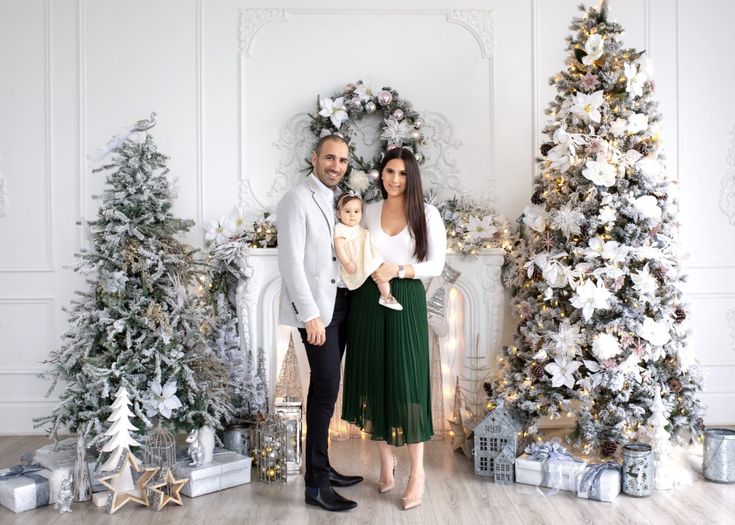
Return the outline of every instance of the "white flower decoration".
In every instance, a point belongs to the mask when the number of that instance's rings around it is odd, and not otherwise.
[[[491,238],[498,230],[492,221],[492,216],[488,215],[480,219],[474,216],[470,216],[467,228],[469,239],[472,241],[479,241]]]
[[[589,66],[600,58],[601,58],[604,53],[604,39],[598,32],[588,37],[584,49],[587,55],[582,58],[582,63]]]
[[[218,245],[228,241],[236,232],[236,226],[229,217],[220,217],[218,220],[210,222],[205,235],[205,240],[211,242],[215,245]]]
[[[659,179],[664,172],[662,164],[654,158],[644,158],[639,160],[636,165],[642,176],[646,178],[654,181]]]
[[[604,206],[600,208],[598,216],[599,221],[604,224],[608,224],[612,223],[617,220],[617,213],[615,209],[609,206]]]
[[[552,288],[561,288],[567,285],[568,281],[567,276],[569,272],[569,267],[560,262],[560,258],[567,255],[566,253],[561,253],[551,257],[543,257],[541,262],[542,276],[548,285]],[[537,265],[539,259],[537,255]],[[540,254],[544,256],[546,254]]]
[[[582,365],[582,363],[574,360],[569,360],[566,358],[557,357],[553,362],[546,365],[544,369],[552,375],[552,387],[557,388],[561,386],[566,386],[571,389],[573,388],[575,383],[574,374],[578,368]]]
[[[390,144],[394,144],[399,147],[402,146],[404,142],[410,140],[413,131],[413,127],[406,119],[399,121],[394,118],[389,118],[384,120],[386,126],[380,137],[382,140],[386,140]]]
[[[628,118],[628,122],[626,127],[626,131],[632,134],[635,134],[644,131],[648,128],[648,115],[641,113],[632,113]]]
[[[558,357],[572,357],[578,353],[581,344],[584,338],[580,332],[580,327],[576,324],[571,324],[567,319],[560,324],[557,332],[550,332],[548,336],[554,344],[554,348]]]
[[[653,62],[647,55],[642,55],[637,61],[639,68],[639,72],[645,74],[648,79],[652,79],[654,75],[654,71]]]
[[[538,206],[532,205],[524,208],[523,215],[523,223],[539,233],[543,232],[546,228],[548,223],[548,214],[544,209]]]
[[[319,115],[325,117],[329,117],[335,128],[339,130],[342,124],[348,120],[349,118],[344,101],[344,97],[339,97],[333,101],[331,98],[320,98],[319,103],[320,101],[321,110],[319,111]]]
[[[575,294],[571,299],[571,303],[574,307],[582,309],[584,319],[588,322],[596,309],[609,309],[609,298],[613,295],[600,281],[596,285],[591,279],[576,287]]]
[[[568,204],[566,204],[553,213],[552,214],[552,226],[557,229],[561,230],[568,240],[573,234],[581,234],[581,224],[584,222],[585,216],[577,209]]]
[[[616,137],[622,137],[625,133],[628,123],[626,119],[620,118],[615,119],[610,125],[610,132]]]
[[[599,361],[605,361],[619,355],[622,350],[617,337],[612,334],[606,333],[601,333],[596,336],[593,343],[592,352]]]
[[[589,123],[590,121],[600,123],[601,119],[600,106],[604,103],[603,90],[599,90],[591,94],[587,94],[579,92],[575,96],[571,111],[578,116],[585,122]]]
[[[626,91],[632,95],[630,96],[637,97],[642,96],[643,86],[648,79],[648,76],[644,73],[640,72],[636,66],[625,62],[624,67],[624,73],[627,80]]]
[[[658,283],[654,276],[650,272],[648,263],[643,268],[634,273],[629,274],[634,284],[634,288],[637,292],[640,298],[645,301],[650,302],[654,296],[658,288]]]
[[[655,346],[662,346],[670,340],[670,333],[668,324],[664,321],[658,322],[649,317],[646,317],[643,323],[638,330],[638,335]]]
[[[361,101],[366,102],[375,96],[380,89],[374,87],[372,80],[369,79],[363,82],[358,82],[355,90],[355,94],[359,97]]]
[[[608,187],[615,185],[616,181],[617,168],[614,166],[605,162],[601,162],[590,160],[586,161],[586,168],[582,171],[582,175],[596,185]]]
[[[176,394],[177,388],[177,384],[176,380],[170,380],[163,387],[159,381],[151,381],[149,384],[149,397],[144,401],[146,412],[148,417],[152,417],[158,414],[167,419],[171,417],[173,410],[180,408],[182,404]]]
[[[656,220],[657,221],[661,219],[662,211],[658,204],[657,199],[651,195],[645,195],[635,199],[633,206],[639,218]]]
[[[350,176],[347,182],[347,186],[354,191],[361,194],[365,192],[370,185],[370,180],[367,174],[363,171],[357,170],[353,170],[350,174]]]

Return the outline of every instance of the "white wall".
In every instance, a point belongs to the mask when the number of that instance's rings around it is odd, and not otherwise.
[[[35,378],[44,357],[57,346],[67,323],[62,310],[82,281],[66,268],[84,239],[76,220],[94,217],[102,180],[85,157],[121,128],[155,110],[160,120],[153,132],[161,150],[171,156],[170,168],[180,181],[175,213],[201,224],[244,202],[255,212],[276,202],[284,153],[273,145],[296,116],[312,110],[316,94],[330,96],[348,82],[367,77],[389,84],[420,108],[443,118],[456,146],[449,149],[463,189],[494,197],[500,210],[513,220],[528,200],[544,108],[553,93],[546,80],[563,66],[564,37],[579,0],[479,1],[322,1],[309,3],[242,0],[171,0],[112,2],[100,0],[0,0],[0,170],[7,196],[0,195],[0,295],[0,433],[32,432],[31,417],[48,413],[54,402],[43,397],[47,384]],[[680,177],[683,234],[690,257],[686,264],[690,277],[688,292],[694,323],[694,345],[702,363],[710,369],[704,397],[709,405],[708,424],[735,423],[733,375],[735,360],[735,110],[728,97],[735,74],[726,61],[733,44],[728,22],[735,17],[735,4],[720,0],[654,2],[650,0],[612,0],[613,16],[626,26],[626,44],[648,50],[655,61],[657,89],[663,115],[669,168]],[[255,15],[269,14],[271,22],[245,26]],[[201,247],[203,230],[196,228],[187,240]],[[264,7],[285,11],[244,11]]]

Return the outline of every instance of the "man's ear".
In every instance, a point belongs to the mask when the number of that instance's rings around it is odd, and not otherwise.
[[[316,152],[312,152],[311,159],[311,163],[313,168],[314,168],[318,159],[317,153]]]

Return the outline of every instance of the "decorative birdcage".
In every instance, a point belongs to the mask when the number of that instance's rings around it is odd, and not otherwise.
[[[288,474],[298,474],[300,470],[302,453],[301,441],[302,421],[302,402],[299,400],[294,400],[290,398],[276,398],[274,404],[274,412],[282,417],[286,428],[285,456]]]
[[[259,477],[260,481],[268,483],[287,480],[287,464],[286,445],[288,437],[288,428],[279,414],[269,414],[264,421],[259,422],[256,428],[256,437],[253,455],[256,459]]]
[[[148,435],[146,439],[143,454],[143,460],[144,464],[157,466],[161,468],[172,468],[176,461],[176,450],[175,439],[171,432],[166,429],[159,423]]]

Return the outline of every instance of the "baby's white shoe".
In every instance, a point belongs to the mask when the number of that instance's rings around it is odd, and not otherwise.
[[[402,305],[398,302],[396,300],[393,296],[386,298],[381,295],[379,299],[379,304],[393,310],[402,311],[403,309]]]

